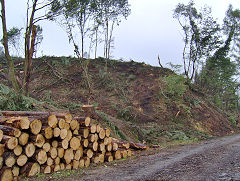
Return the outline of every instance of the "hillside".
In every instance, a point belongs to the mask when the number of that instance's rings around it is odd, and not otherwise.
[[[181,142],[195,141],[215,136],[221,136],[230,134],[237,131],[235,123],[227,114],[213,106],[209,101],[205,99],[204,94],[199,92],[195,89],[191,88],[184,84],[184,79],[169,69],[154,67],[142,63],[132,62],[124,62],[112,60],[107,61],[107,72],[105,68],[106,62],[102,57],[95,60],[89,60],[89,74],[91,78],[92,92],[90,96],[87,86],[87,83],[80,65],[79,60],[68,57],[44,57],[34,60],[34,67],[31,85],[31,96],[41,102],[46,102],[40,107],[49,110],[68,110],[74,114],[81,112],[80,106],[89,102],[97,107],[99,115],[103,117],[105,122],[101,123],[111,128],[114,136],[132,141],[145,142],[148,144],[163,144],[174,141]],[[22,64],[17,67],[19,74],[21,74]],[[3,78],[1,82],[5,82]]]

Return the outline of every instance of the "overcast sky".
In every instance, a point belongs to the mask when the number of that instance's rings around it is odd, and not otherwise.
[[[115,41],[112,56],[116,59],[130,60],[131,59],[153,65],[158,65],[157,56],[159,54],[164,66],[167,62],[171,62],[175,64],[182,64],[182,52],[183,46],[181,29],[177,21],[173,17],[173,11],[178,3],[183,3],[187,4],[190,0],[129,0],[131,7],[131,14],[127,19],[122,21],[119,27],[116,28],[114,32]],[[45,21],[40,23],[43,28],[43,34],[44,38],[41,45],[41,49],[38,54],[39,56],[43,55],[66,56],[73,55],[73,49],[72,45],[69,45],[67,35],[64,30],[54,23]],[[6,0],[6,4],[7,24],[8,28],[14,26],[23,27],[25,23],[26,5],[26,0]],[[240,0],[195,0],[197,7],[202,7],[206,4],[212,7],[213,15],[221,24],[229,4],[232,4],[234,8],[240,8]],[[99,52],[99,56],[103,56],[101,52]]]

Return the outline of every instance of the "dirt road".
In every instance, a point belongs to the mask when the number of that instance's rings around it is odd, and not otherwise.
[[[112,165],[105,165],[85,170],[80,176],[68,178],[63,180],[105,180],[123,181],[130,180],[195,180],[193,181],[201,180],[240,180],[240,134],[226,137],[209,140],[198,144],[181,146],[152,151],[147,151],[140,154],[142,155],[126,161],[118,162]]]

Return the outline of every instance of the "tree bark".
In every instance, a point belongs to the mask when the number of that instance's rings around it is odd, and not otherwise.
[[[3,37],[3,43],[5,52],[5,56],[8,62],[9,68],[9,73],[12,85],[15,91],[16,90],[18,93],[20,90],[15,73],[13,60],[12,59],[9,53],[8,43],[7,30],[6,22],[5,7],[5,1],[3,0],[1,0],[2,11],[1,12],[2,23]]]

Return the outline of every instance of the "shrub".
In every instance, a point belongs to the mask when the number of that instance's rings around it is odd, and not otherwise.
[[[163,80],[166,84],[165,91],[164,89],[164,94],[165,94],[171,97],[182,97],[185,92],[187,88],[187,85],[185,85],[185,78],[183,76],[175,74],[173,74],[163,78]]]
[[[36,105],[37,105],[41,103],[32,98],[24,96],[20,94],[18,94],[6,86],[1,84],[0,85],[0,110],[4,110],[21,111],[34,110]]]

